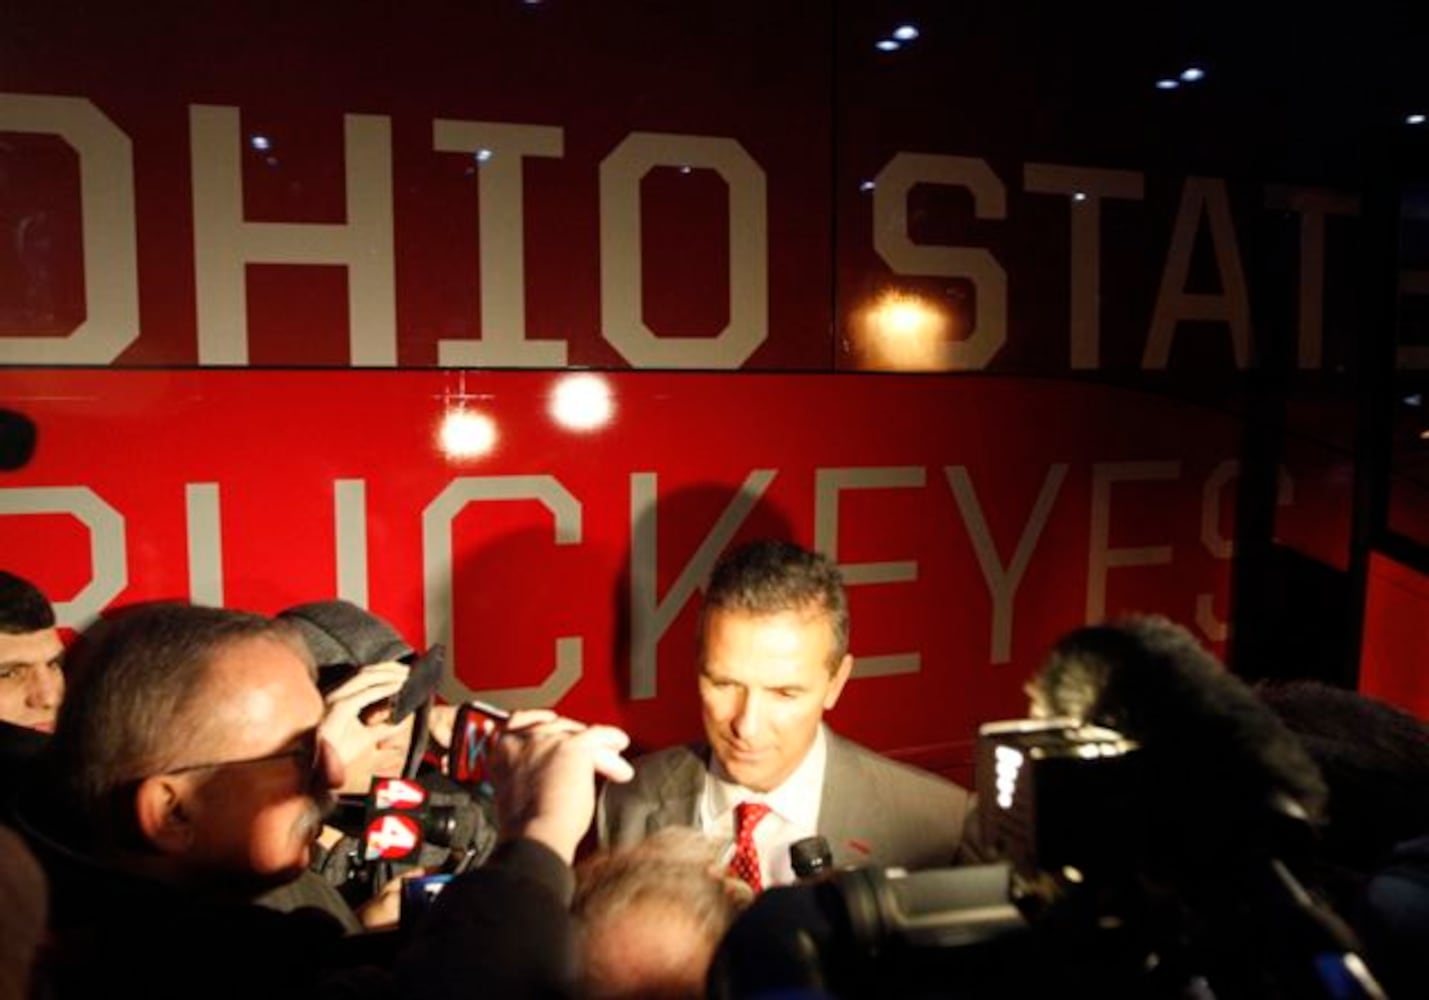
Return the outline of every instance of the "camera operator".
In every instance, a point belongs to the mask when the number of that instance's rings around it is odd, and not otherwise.
[[[1291,870],[1305,855],[1325,800],[1324,784],[1306,753],[1277,717],[1184,631],[1164,619],[1142,618],[1074,631],[1062,639],[1029,687],[1035,720],[989,724],[979,734],[978,788],[985,847],[1006,850],[1007,864],[918,873],[901,878],[873,869],[840,873],[816,887],[769,892],[730,930],[711,975],[712,994],[745,995],[773,986],[815,986],[841,995],[1040,996],[1051,990],[1124,997],[1382,997],[1343,925],[1303,890]]]
[[[333,924],[253,905],[253,894],[303,872],[332,791],[343,782],[342,766],[318,730],[324,711],[306,649],[285,623],[243,612],[166,603],[132,608],[103,621],[87,634],[73,662],[72,684],[48,755],[52,776],[22,802],[23,831],[50,878],[53,908],[39,986],[55,1000],[103,995],[117,988],[142,992],[148,1000],[202,995],[211,998],[450,996],[459,987],[492,996],[565,995],[575,991],[574,932],[568,912],[571,855],[594,815],[595,775],[628,781],[631,768],[619,755],[629,740],[620,730],[577,723],[544,711],[516,714],[495,746],[503,843],[485,865],[456,877],[392,967],[372,935],[343,936]]]
[[[398,919],[399,884],[390,865],[364,859],[362,835],[374,778],[415,779],[446,812],[456,814],[452,826],[459,842],[444,844],[423,840],[406,874],[461,872],[483,860],[496,839],[490,803],[422,764],[429,740],[433,695],[443,667],[439,647],[422,657],[383,619],[347,601],[332,600],[298,605],[277,616],[297,629],[318,667],[318,686],[326,701],[322,733],[343,761],[346,779],[337,791],[338,807],[324,826],[311,869],[347,903],[368,930],[394,926]],[[328,910],[352,927],[351,919],[331,902],[331,892],[304,877],[264,899],[279,910],[312,904]]]

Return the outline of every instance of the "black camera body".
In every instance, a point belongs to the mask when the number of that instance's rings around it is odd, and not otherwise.
[[[1200,996],[1275,998],[1384,998],[1347,928],[1299,883],[1281,856],[1307,833],[1303,815],[1281,794],[1271,793],[1254,821],[1284,826],[1270,843],[1251,842],[1239,857],[1183,858],[1200,845],[1163,834],[1185,810],[1215,810],[1217,802],[1183,802],[1180,788],[1164,787],[1149,750],[1121,733],[1064,719],[999,721],[980,727],[976,756],[980,849],[1001,863],[913,872],[867,868],[838,871],[816,883],[768,890],[730,928],[711,966],[707,995],[722,998],[807,990],[838,997],[1041,998],[1058,995],[1154,1000]],[[1195,885],[1178,876],[1195,871]]]

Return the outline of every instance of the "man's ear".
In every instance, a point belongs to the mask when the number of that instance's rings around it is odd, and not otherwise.
[[[139,830],[145,842],[165,854],[183,853],[193,844],[194,829],[186,802],[186,788],[172,776],[159,775],[142,779],[135,793],[135,814]]]
[[[841,660],[839,665],[834,673],[829,690],[824,700],[824,710],[830,710],[835,706],[851,674],[854,662],[852,655],[846,653]]]

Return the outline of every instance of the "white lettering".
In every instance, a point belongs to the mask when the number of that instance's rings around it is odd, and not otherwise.
[[[89,582],[69,600],[52,600],[58,626],[80,629],[87,626],[128,586],[127,567],[126,526],[124,517],[88,487],[25,487],[21,488],[0,488],[0,515],[68,514],[85,526],[89,533],[92,572]]]
[[[1240,474],[1240,464],[1236,459],[1221,461],[1213,470],[1203,487],[1201,525],[1201,541],[1206,550],[1216,559],[1229,560],[1234,556],[1234,541],[1219,528],[1223,493],[1228,484]],[[1196,624],[1211,641],[1225,641],[1229,636],[1229,625],[1214,613],[1214,595],[1210,593],[1197,594],[1195,617]],[[1292,479],[1283,467],[1278,472],[1277,506],[1286,506],[1293,502],[1294,491]]]
[[[478,178],[481,341],[438,339],[438,364],[448,367],[564,367],[568,360],[565,340],[528,341],[525,311],[525,255],[523,162],[527,156],[556,157],[563,156],[563,130],[557,127],[444,120],[434,122],[434,149],[478,155],[476,174]]]
[[[746,476],[743,486],[736,492],[661,601],[657,588],[658,536],[657,477],[655,473],[631,473],[630,480],[631,545],[630,549],[631,613],[631,669],[630,696],[634,701],[654,698],[657,694],[658,642],[697,589],[702,586],[718,558],[768,488],[777,473],[771,469],[755,469]]]
[[[447,645],[449,662],[458,662],[452,626],[452,585],[453,575],[452,524],[459,512],[472,502],[534,500],[542,504],[554,516],[555,540],[558,545],[580,544],[582,536],[582,508],[580,502],[552,475],[463,477],[453,479],[423,511],[423,563],[427,643],[443,642]],[[582,640],[578,637],[559,637],[556,641],[556,665],[541,683],[531,686],[475,692],[449,671],[438,691],[450,702],[458,703],[478,698],[515,708],[550,707],[574,687],[582,675]]]
[[[135,202],[131,143],[127,135],[87,99],[0,93],[0,131],[58,135],[75,151],[79,165],[86,318],[65,336],[0,336],[0,364],[111,364],[139,336],[138,279]]]
[[[993,614],[991,644],[991,663],[1004,663],[1010,661],[1013,630],[1013,601],[1067,472],[1066,463],[1054,463],[1049,468],[1027,522],[1015,547],[1012,559],[1004,569],[969,474],[964,466],[945,467],[945,473],[964,522],[993,602]]]
[[[238,108],[193,105],[190,114],[199,362],[210,365],[249,363],[245,267],[248,263],[339,264],[347,265],[351,362],[358,366],[391,366],[397,363],[390,124],[385,116],[345,115],[346,224],[249,223],[244,221]]]
[[[1070,248],[1071,286],[1070,319],[1070,366],[1074,369],[1096,369],[1100,367],[1100,344],[1101,202],[1105,197],[1140,201],[1144,195],[1144,176],[1141,172],[1036,163],[1027,163],[1024,168],[1024,182],[1028,190],[1037,193],[1069,195],[1071,240]]]
[[[922,488],[926,481],[923,467],[819,468],[816,472],[815,501],[815,547],[838,564],[839,498],[842,491],[856,489]],[[918,563],[910,560],[838,565],[847,586],[911,582],[918,579]],[[917,651],[860,657],[855,658],[854,676],[863,677],[917,673],[921,668],[921,657]]]
[[[1106,584],[1109,571],[1114,568],[1168,564],[1172,557],[1172,546],[1148,546],[1136,548],[1112,548],[1110,544],[1110,511],[1112,486],[1119,482],[1169,480],[1180,476],[1180,463],[1176,461],[1094,463],[1091,509],[1091,521],[1085,618],[1087,623],[1099,623],[1106,617]]]
[[[1298,289],[1298,366],[1303,369],[1319,369],[1322,365],[1323,341],[1323,305],[1325,270],[1325,224],[1327,215],[1356,216],[1360,215],[1360,199],[1355,196],[1339,194],[1321,188],[1268,187],[1266,203],[1268,207],[1300,215],[1300,265]]]
[[[1192,176],[1186,179],[1157,296],[1151,326],[1143,357],[1143,368],[1163,371],[1168,364],[1172,340],[1177,323],[1188,321],[1225,322],[1229,327],[1236,366],[1243,370],[1250,364],[1251,334],[1248,294],[1224,179]],[[1195,241],[1203,215],[1207,218],[1222,289],[1220,293],[1189,293],[1186,288]]]
[[[366,514],[366,496],[365,481],[361,479],[340,479],[333,482],[335,524],[337,596],[365,608],[369,601]]]
[[[190,595],[193,603],[219,607],[224,604],[224,586],[222,556],[222,539],[219,486],[215,483],[193,483],[185,485],[186,517]]]
[[[639,132],[631,134],[600,164],[600,180],[602,329],[605,337],[633,367],[738,369],[768,337],[768,248],[765,173],[738,142],[724,138]],[[729,257],[730,279],[729,322],[715,337],[660,336],[643,319],[640,178],[659,165],[707,168],[716,171],[729,187]]]
[[[897,153],[875,178],[873,218],[874,243],[878,255],[898,274],[969,278],[976,291],[976,318],[970,335],[947,346],[946,369],[984,369],[1006,343],[1007,274],[989,250],[978,248],[920,245],[912,241],[908,221],[908,196],[917,184],[937,184],[966,188],[972,195],[975,216],[980,219],[1006,219],[1006,188],[984,160],[977,158],[907,153]]]

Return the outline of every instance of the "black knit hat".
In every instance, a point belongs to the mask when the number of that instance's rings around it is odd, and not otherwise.
[[[413,656],[415,650],[407,644],[389,623],[353,603],[342,600],[330,600],[299,605],[280,612],[279,617],[295,626],[309,649],[320,672],[319,687],[325,691],[346,679],[330,668],[366,666],[389,661],[404,661]]]
[[[411,663],[416,652],[389,623],[353,603],[343,600],[329,600],[298,605],[280,612],[278,618],[293,625],[310,651],[318,668],[317,686],[325,695],[351,678],[363,667],[391,661]],[[414,776],[426,747],[428,732],[427,711],[417,710],[409,757],[403,774],[407,777]],[[439,670],[414,670],[413,682],[424,687],[417,696],[429,701],[439,677]]]

